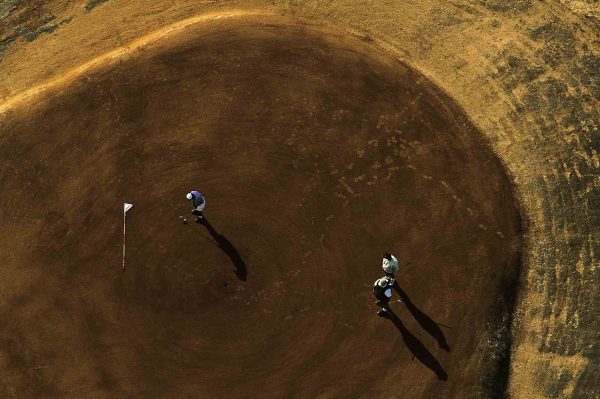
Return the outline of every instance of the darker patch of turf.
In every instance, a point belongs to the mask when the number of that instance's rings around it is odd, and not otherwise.
[[[527,11],[532,5],[532,0],[479,0],[479,3],[488,9],[493,11],[502,12],[520,12]]]
[[[89,11],[93,9],[99,5],[108,1],[109,0],[90,0],[86,5],[86,10]]]

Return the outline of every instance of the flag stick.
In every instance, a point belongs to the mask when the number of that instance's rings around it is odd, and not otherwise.
[[[125,244],[126,234],[126,212],[124,212],[123,215],[123,248],[122,265],[122,269],[124,272],[125,268],[125,254],[126,248]]]
[[[133,205],[134,204],[124,203],[123,212],[123,244],[122,265],[122,269],[124,272],[125,268],[125,261],[126,241],[126,217],[127,211],[131,209]]]

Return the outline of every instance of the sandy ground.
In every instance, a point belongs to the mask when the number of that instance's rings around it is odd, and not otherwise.
[[[158,396],[224,393],[233,396],[373,397],[479,397],[507,392],[513,397],[596,397],[598,357],[598,189],[598,8],[586,2],[472,1],[395,4],[384,2],[152,2],[103,2],[6,2],[1,9],[0,68],[2,175],[2,314],[2,384],[8,397],[137,395]],[[397,306],[398,320],[374,319],[369,289],[382,243],[395,248],[415,265],[400,280],[410,299]],[[208,227],[178,225],[181,191],[201,179],[212,196]],[[117,274],[120,215],[112,212],[126,195],[140,205],[132,217],[131,265],[126,274]],[[289,15],[270,26],[248,23],[256,12]],[[524,225],[521,267],[515,260],[520,225],[513,194]],[[439,350],[441,336],[430,319],[453,327],[442,332],[452,351]],[[205,13],[229,15],[204,26]],[[240,257],[245,261],[246,279],[240,281]],[[32,190],[48,194],[27,202]],[[183,28],[180,21],[191,19],[198,23]],[[511,305],[514,292],[520,293],[516,309]],[[280,259],[296,259],[294,268]],[[211,232],[219,246],[206,241]]]

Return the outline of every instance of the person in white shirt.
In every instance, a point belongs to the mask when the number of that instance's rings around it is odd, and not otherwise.
[[[387,252],[382,255],[383,259],[382,263],[382,267],[387,276],[392,276],[390,277],[395,278],[396,272],[397,274],[399,268],[398,265],[398,261],[396,257],[389,252]]]

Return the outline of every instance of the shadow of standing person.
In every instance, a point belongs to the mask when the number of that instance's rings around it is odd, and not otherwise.
[[[416,358],[424,365],[434,372],[439,380],[447,381],[448,375],[436,358],[428,350],[419,339],[414,336],[403,324],[396,314],[389,310],[388,309],[386,318],[390,319],[401,333],[403,340],[408,348],[415,358]]]
[[[437,323],[413,304],[409,297],[404,290],[401,289],[397,282],[395,282],[394,287],[410,312],[421,327],[437,341],[439,347],[444,350],[450,352],[450,348],[442,331]]]
[[[246,281],[247,277],[247,269],[245,263],[237,250],[231,242],[225,237],[217,232],[215,229],[206,218],[205,215],[201,223],[203,225],[204,225],[212,237],[217,243],[219,248],[224,252],[225,252],[232,262],[235,268],[234,272],[240,281]]]

